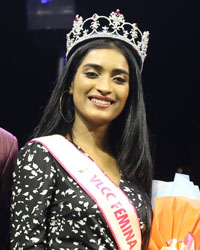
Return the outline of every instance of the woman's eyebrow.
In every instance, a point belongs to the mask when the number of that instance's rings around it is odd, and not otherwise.
[[[100,71],[104,68],[103,67],[97,64],[89,63],[87,64],[86,65],[85,63],[84,68],[87,67],[91,67],[99,71]]]
[[[116,74],[125,74],[129,76],[129,72],[125,71],[127,70],[121,69],[115,69],[112,71]]]
[[[91,63],[87,63],[89,64],[85,64],[84,67],[91,67],[99,71],[102,71],[103,69],[104,68],[100,65]],[[113,73],[118,74],[125,74],[129,76],[129,72],[125,71],[127,70],[121,69],[113,69]]]

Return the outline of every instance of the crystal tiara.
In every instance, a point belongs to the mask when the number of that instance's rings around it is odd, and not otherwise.
[[[146,55],[148,45],[149,37],[149,33],[150,32],[146,31],[142,33],[139,29],[136,23],[131,24],[131,23],[125,21],[124,16],[118,9],[116,12],[111,12],[109,17],[104,16],[100,16],[97,14],[93,14],[93,16],[83,21],[83,17],[76,15],[73,25],[72,29],[66,36],[66,49],[67,47],[66,57],[68,56],[70,51],[78,44],[82,42],[90,39],[99,38],[111,38],[121,40],[129,44],[136,51],[139,56],[141,60],[141,69],[145,60],[147,53]]]

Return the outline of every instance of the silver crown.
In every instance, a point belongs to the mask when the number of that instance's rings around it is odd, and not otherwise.
[[[142,33],[139,29],[136,23],[131,24],[131,23],[125,21],[124,16],[118,9],[116,12],[111,12],[109,17],[104,16],[100,16],[97,14],[93,14],[93,17],[87,18],[84,22],[82,16],[76,15],[73,25],[72,29],[66,36],[66,41],[67,39],[66,46],[67,50],[66,57],[72,48],[79,43],[89,39],[98,38],[111,38],[121,40],[127,43],[132,46],[134,50],[136,50],[141,59],[142,64],[141,67],[142,67],[147,54],[146,55],[148,45],[149,37],[149,33],[150,32],[146,31]]]

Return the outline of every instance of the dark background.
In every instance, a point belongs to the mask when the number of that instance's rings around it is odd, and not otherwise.
[[[177,168],[182,168],[185,173],[189,173],[193,181],[200,186],[200,100],[199,96],[200,86],[199,78],[200,72],[200,30],[199,25],[200,5],[199,1],[167,0],[168,1],[155,0],[151,1],[147,0],[113,1],[75,0],[76,12],[85,17],[91,15],[95,12],[99,14],[107,15],[119,8],[129,22],[137,22],[140,30],[150,30],[150,41],[147,58],[145,62],[143,74],[145,98],[149,128],[153,144],[155,173],[155,178],[160,178],[171,181]],[[58,62],[65,49],[65,34],[69,30],[29,30],[27,23],[26,0],[18,1],[5,1],[1,3],[1,54],[0,67],[1,71],[0,94],[0,126],[14,134],[18,138],[20,147],[28,140],[38,123],[58,75]]]

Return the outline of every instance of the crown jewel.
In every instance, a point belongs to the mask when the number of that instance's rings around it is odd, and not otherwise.
[[[132,46],[134,50],[136,50],[141,59],[142,65],[145,59],[148,45],[149,37],[149,33],[150,32],[146,31],[142,33],[139,29],[136,23],[131,24],[125,21],[123,14],[122,15],[118,9],[116,12],[111,12],[109,17],[104,16],[100,16],[97,14],[95,14],[91,17],[83,21],[83,17],[76,15],[73,25],[72,29],[66,36],[67,41],[66,45],[67,49],[67,56],[70,51],[74,46],[83,41],[94,38],[111,38],[121,40],[127,43]]]

